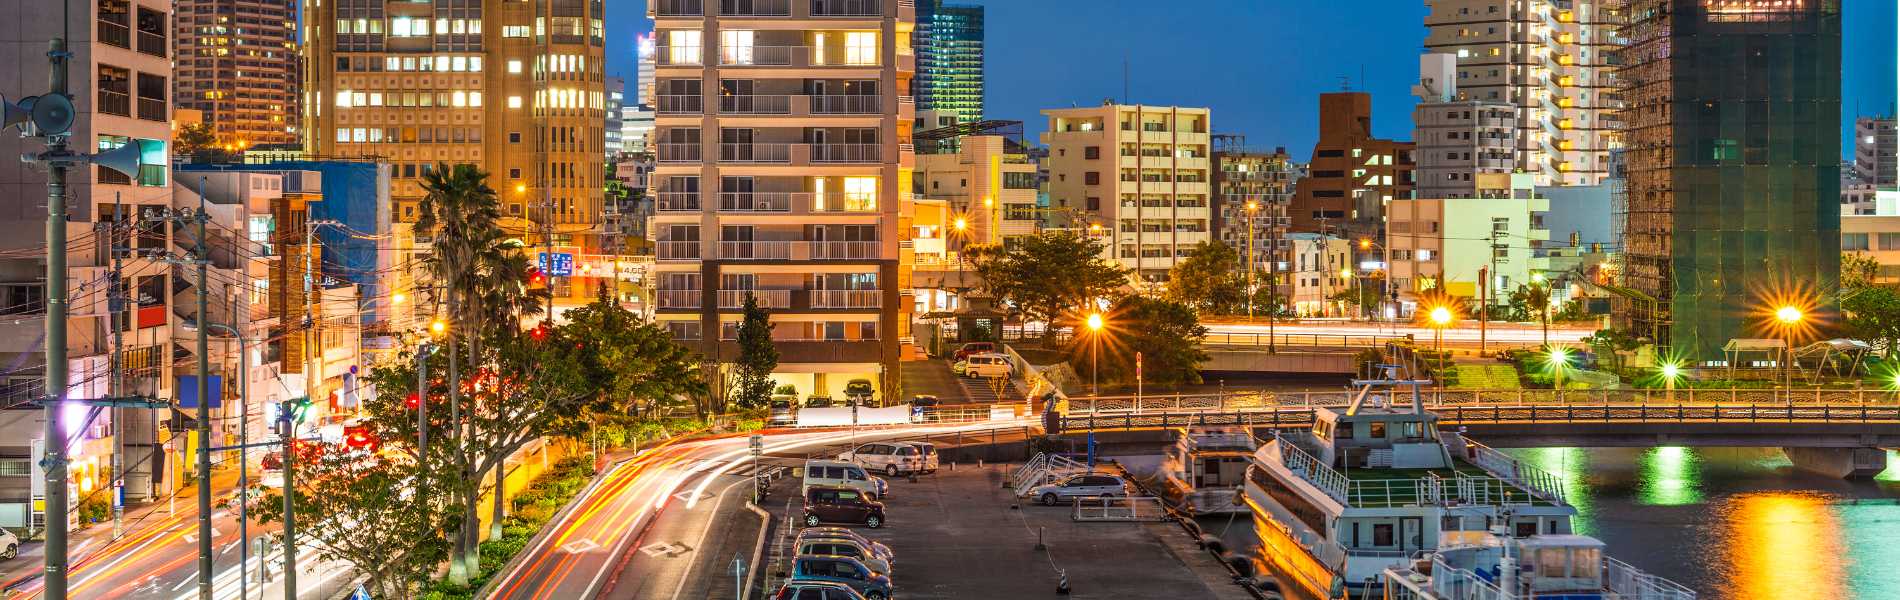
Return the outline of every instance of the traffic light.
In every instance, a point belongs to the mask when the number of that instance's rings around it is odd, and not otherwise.
[[[528,272],[529,288],[538,289],[546,286],[546,280],[541,270],[537,267],[529,267]]]
[[[420,403],[418,394],[411,394],[407,396],[406,403],[406,407],[410,409],[417,409]]]

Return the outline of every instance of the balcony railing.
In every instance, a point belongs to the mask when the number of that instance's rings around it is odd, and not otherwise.
[[[721,0],[720,15],[725,16],[791,16],[790,8],[791,0]]]
[[[717,60],[719,65],[756,65],[779,66],[792,64],[793,49],[797,46],[719,46]]]
[[[702,301],[702,294],[700,290],[658,290],[657,295],[658,308],[665,309],[693,309],[700,308]]]
[[[164,35],[140,31],[138,35],[138,52],[159,57],[169,57],[169,51]]]
[[[810,210],[814,212],[874,212],[880,210],[877,194],[869,193],[818,193],[810,194]]]
[[[755,144],[720,144],[719,162],[764,163],[778,163],[791,162],[791,144]]]
[[[881,66],[881,48],[877,46],[721,46],[717,48],[717,65],[732,65],[787,66],[806,62],[812,66]],[[700,64],[698,54],[671,53],[663,55],[661,64]]]
[[[656,260],[701,260],[701,244],[697,241],[658,241],[656,245]]]
[[[746,294],[750,293],[756,298],[760,307],[765,308],[783,309],[791,307],[791,290],[718,290],[719,308],[742,308]]]
[[[774,242],[736,241],[718,241],[719,258],[726,260],[785,260],[790,258],[791,242],[785,241]]]
[[[878,163],[882,162],[881,152],[882,144],[811,144],[811,162],[850,163]]]
[[[103,21],[98,22],[98,33],[100,42],[114,46],[130,49],[130,28],[122,24]]]
[[[704,47],[700,46],[658,46],[656,50],[656,64],[663,66],[680,65],[678,66],[704,65],[703,53]]]
[[[726,114],[790,114],[791,96],[783,95],[723,95],[719,97],[720,112]]]
[[[138,111],[137,119],[162,122],[170,120],[167,110],[167,102],[163,99],[147,98],[141,97],[137,99]]]
[[[880,0],[811,0],[811,15],[815,17],[820,16],[882,16]]]
[[[129,94],[100,90],[98,94],[97,113],[131,117],[131,98]]]
[[[703,97],[696,95],[661,95],[657,98],[656,114],[699,114],[703,112]]]
[[[811,308],[851,309],[866,308],[881,308],[882,290],[812,290],[811,295]]]
[[[702,145],[697,143],[659,143],[658,153],[657,162],[702,162]]]
[[[876,259],[880,258],[880,242],[872,241],[810,241],[810,258],[814,260],[843,260]]]
[[[656,15],[660,17],[704,17],[703,0],[655,0]]]
[[[656,209],[660,212],[696,212],[701,210],[700,192],[659,192]]]
[[[811,106],[809,111],[813,114],[878,114],[882,112],[882,95],[817,95],[810,96]]]
[[[794,194],[790,193],[755,192],[727,192],[719,194],[719,211],[724,212],[790,212]]]

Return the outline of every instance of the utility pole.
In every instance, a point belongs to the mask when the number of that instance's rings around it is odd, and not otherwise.
[[[318,250],[314,238],[316,228],[326,225],[339,225],[339,221],[308,219],[308,208],[306,218],[305,270],[303,280],[305,297],[304,310],[305,329],[302,334],[304,357],[305,403],[314,403],[316,382],[320,375],[322,361],[315,354],[321,350],[315,339],[320,330],[313,314],[314,291],[316,282],[315,257]],[[290,491],[295,489],[294,460],[296,452],[296,419],[290,419],[283,432],[284,482],[283,506],[284,530],[284,587],[286,599],[294,600],[297,593],[297,576],[295,534],[294,495]],[[289,414],[280,410],[280,417]]]
[[[113,397],[123,396],[121,371],[122,367],[122,323],[125,299],[122,292],[122,261],[116,238],[126,223],[121,195],[115,191],[114,218],[108,232],[107,245],[112,264],[112,273],[107,280],[108,325],[112,336],[112,349],[108,363],[109,388]],[[114,406],[110,414],[113,430],[112,481],[114,497],[112,501],[113,534],[111,539],[115,541],[124,536],[124,476],[123,410]]]
[[[46,272],[45,394],[52,403],[45,408],[44,455],[40,464],[45,474],[45,516],[46,534],[43,597],[67,599],[68,540],[66,516],[70,509],[67,487],[68,475],[65,432],[61,417],[68,394],[67,323],[69,312],[67,270],[67,166],[58,161],[49,161],[46,241],[48,250]],[[49,45],[51,95],[69,96],[66,40],[62,37],[52,40]],[[41,132],[49,155],[60,157],[68,156],[67,141],[69,131]]]
[[[205,176],[201,175],[199,181],[200,206],[194,218],[197,223],[195,258],[197,285],[197,318],[198,327],[196,343],[197,361],[197,464],[199,559],[198,587],[200,600],[213,600],[213,537],[210,500],[211,490],[210,430],[209,355],[208,337],[209,333],[207,286],[207,268],[209,244],[206,234],[206,222],[209,217],[205,209],[204,190]]]
[[[1481,335],[1479,356],[1485,356],[1487,334],[1490,285],[1489,274],[1494,271],[1481,266],[1479,270],[1479,296],[1481,312],[1480,321],[1480,331]],[[1495,262],[1495,247],[1493,251]]]

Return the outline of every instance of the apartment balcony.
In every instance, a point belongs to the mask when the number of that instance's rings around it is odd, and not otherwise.
[[[655,16],[661,18],[686,17],[704,17],[704,0],[652,0],[651,6]]]
[[[701,260],[701,241],[660,241],[655,243],[656,260],[663,261],[692,261]]]
[[[808,292],[810,300],[810,306],[814,309],[872,309],[881,308],[882,290],[813,290]]]
[[[791,250],[793,242],[787,241],[718,241],[718,258],[722,260],[788,260],[793,258]]]
[[[1515,138],[1490,138],[1478,138],[1477,145],[1482,148],[1497,148],[1502,149],[1515,147]]]
[[[103,20],[98,21],[98,34],[100,42],[121,48],[130,49],[130,28],[124,24]],[[125,13],[114,13],[116,17],[123,18]]]
[[[167,101],[161,98],[138,97],[137,101],[138,113],[137,118],[142,120],[162,122],[168,121],[170,117],[167,107]]]
[[[719,11],[719,16],[749,16],[782,17],[791,16],[791,0],[721,0]]]
[[[816,163],[870,163],[874,164],[883,162],[882,152],[883,144],[870,143],[872,144],[810,144],[811,162]]]
[[[749,293],[756,298],[761,308],[776,309],[782,309],[791,308],[791,290],[718,290],[719,308],[728,309],[743,308],[745,296]]]
[[[169,58],[170,54],[165,35],[140,30],[137,35],[138,41],[138,52],[156,57]]]
[[[724,114],[767,114],[778,115],[791,113],[792,100],[793,96],[785,95],[723,95],[718,97],[719,103],[719,113]]]
[[[881,258],[881,242],[873,241],[808,241],[809,260],[875,260]]]
[[[661,95],[656,97],[656,104],[655,108],[656,114],[703,114],[703,97],[696,95]]]
[[[883,67],[881,46],[829,46],[723,46],[715,48],[716,56],[706,58],[716,60],[716,64],[723,67],[744,66],[784,66],[804,68],[819,67]]]
[[[97,92],[98,96],[96,112],[104,114],[131,117],[131,98],[129,94],[101,90]]]
[[[883,114],[883,95],[815,95],[809,97],[811,114]]]
[[[656,212],[697,212],[702,210],[700,192],[659,192],[656,207]]]
[[[663,309],[696,309],[701,307],[702,301],[702,292],[698,290],[658,290],[656,294],[657,307]]]
[[[811,17],[879,17],[883,16],[881,0],[811,0]]]
[[[1503,128],[1514,128],[1517,126],[1515,118],[1479,118],[1478,121],[1480,127]]]
[[[697,163],[702,162],[702,145],[697,143],[659,143],[658,148],[658,154],[656,161],[662,163],[676,162],[687,163]]]
[[[1482,169],[1504,169],[1514,161],[1504,159],[1477,159],[1478,167]]]
[[[706,64],[704,55],[705,47],[701,46],[657,46],[655,54],[655,62],[657,66],[702,66]]]

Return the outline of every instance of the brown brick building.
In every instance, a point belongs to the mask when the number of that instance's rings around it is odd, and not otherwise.
[[[1310,162],[1309,175],[1299,179],[1287,214],[1292,232],[1327,233],[1352,239],[1370,238],[1380,244],[1385,201],[1397,198],[1410,198],[1415,188],[1413,143],[1374,138],[1372,134],[1370,94],[1357,92],[1321,93],[1319,138]]]

